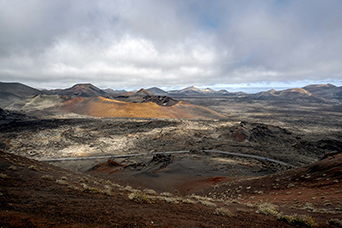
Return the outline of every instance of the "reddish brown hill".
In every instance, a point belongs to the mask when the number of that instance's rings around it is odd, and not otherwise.
[[[60,111],[68,113],[74,113],[98,117],[124,117],[147,118],[223,118],[224,116],[210,109],[203,107],[183,102],[180,102],[173,106],[169,107],[163,107],[151,102],[143,103],[133,103],[114,100],[102,97],[90,98],[78,97],[66,101],[54,108],[54,111]]]

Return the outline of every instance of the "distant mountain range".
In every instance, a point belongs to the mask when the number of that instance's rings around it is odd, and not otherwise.
[[[250,94],[243,92],[230,92],[226,90],[220,90],[216,91],[210,88],[202,89],[193,86],[178,90],[165,91],[155,87],[147,89],[149,91],[153,93],[172,97],[193,96],[197,97],[214,96],[245,97],[243,98],[258,99],[265,99],[267,100],[272,99],[276,100],[285,99],[303,99],[313,101],[322,101],[334,99],[335,100],[342,100],[342,87],[338,87],[334,85],[330,84],[318,84],[316,85],[309,85],[302,88],[295,88],[284,90],[277,91],[273,89],[266,91],[261,92],[254,94]]]
[[[78,84],[66,89],[44,90],[38,90],[20,83],[4,83],[0,82],[0,109],[23,111],[30,114],[43,116],[50,115],[54,116],[57,115],[74,114],[91,116],[96,117],[121,117],[144,118],[223,118],[226,117],[208,108],[176,100],[170,97],[157,95],[147,90],[143,89],[133,93],[124,91],[117,92],[110,90],[105,91],[91,84]]]
[[[187,87],[179,90],[175,90],[165,91],[157,87],[153,87],[132,92],[128,92],[125,90],[101,89],[91,84],[77,84],[69,88],[65,89],[43,90],[39,90],[20,83],[6,83],[0,82],[0,98],[4,96],[9,96],[18,98],[22,98],[28,96],[34,96],[42,93],[48,95],[54,95],[67,96],[71,98],[78,97],[94,97],[101,96],[108,97],[115,96],[168,96],[172,97],[189,96],[227,96],[248,97],[260,99],[282,98],[310,97],[312,96],[318,99],[333,99],[342,100],[342,86],[340,87],[330,84],[322,84],[310,85],[300,88],[295,88],[277,91],[273,89],[253,94],[242,92],[230,92],[226,90],[219,90],[217,91],[210,88],[200,89],[194,86]]]
[[[302,88],[296,88],[277,91],[273,89],[272,90],[251,94],[240,92],[234,93],[223,90],[216,91],[210,88],[202,89],[192,86],[179,90],[165,91],[159,88],[155,87],[147,89],[143,89],[133,92],[128,92],[124,90],[115,90],[109,89],[103,90],[91,84],[78,84],[66,89],[44,90],[39,90],[20,83],[6,83],[0,82],[0,108],[14,110],[42,110],[55,112],[59,110],[65,113],[71,112],[81,114],[99,116],[100,112],[96,112],[91,108],[94,107],[102,111],[103,116],[108,116],[135,117],[140,116],[135,111],[146,114],[144,117],[159,117],[178,118],[178,116],[194,117],[196,112],[211,116],[219,116],[218,113],[208,115],[208,110],[204,111],[204,107],[197,106],[194,112],[194,107],[187,103],[178,101],[186,97],[196,97],[200,98],[213,97],[231,98],[255,100],[263,100],[291,102],[316,102],[320,103],[325,102],[342,102],[342,88],[331,84],[308,85]],[[149,108],[156,111],[142,111],[142,107]],[[156,105],[144,105],[144,103],[153,103]],[[165,112],[166,108],[169,108],[168,112],[172,112],[172,114]],[[109,115],[106,110],[111,110]],[[181,109],[183,114],[178,113]],[[157,108],[158,105],[163,108]]]
[[[302,88],[296,88],[277,91],[273,89],[268,91],[256,93],[251,96],[257,99],[278,100],[283,100],[287,99],[294,100],[303,100],[315,102],[324,102],[334,100],[342,100],[342,87],[338,87],[330,84],[321,84],[317,85],[312,85],[306,86]]]
[[[225,90],[222,90],[216,91],[210,88],[202,89],[200,89],[194,86],[190,86],[180,90],[173,90],[168,92],[168,95],[179,96],[208,96],[221,95],[225,95],[229,94],[229,92]]]

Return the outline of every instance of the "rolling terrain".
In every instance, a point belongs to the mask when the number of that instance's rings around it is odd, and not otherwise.
[[[255,94],[235,93],[190,87],[180,91],[163,91],[157,88],[132,92],[103,90],[89,84],[79,84],[64,90],[42,91],[17,83],[2,83],[0,117],[0,223],[2,227],[174,227],[290,227],[294,226],[313,227],[335,227],[342,223],[341,205],[342,157],[342,107],[339,95],[341,88],[331,85],[314,85],[280,91],[272,90]],[[171,151],[182,151],[182,153],[164,153]],[[230,152],[219,154],[210,151]],[[52,162],[42,162],[47,159]]]
[[[198,189],[190,195],[180,193],[182,186],[166,192],[159,192],[146,188],[140,189],[123,182],[119,183],[103,176],[98,173],[88,174],[80,174],[51,165],[0,151],[0,223],[2,227],[82,227],[86,226],[103,227],[176,227],[290,227],[294,226],[311,227],[335,227],[341,224],[342,215],[340,209],[342,204],[341,199],[341,154],[335,154],[311,165],[259,178],[236,178],[230,179],[222,177],[188,179],[183,188]]]
[[[142,89],[133,94],[116,95],[112,95],[90,84],[77,84],[70,88],[63,90],[55,90],[39,92],[39,91],[24,85],[17,83],[1,83],[1,98],[6,101],[1,104],[1,108],[13,110],[23,110],[33,115],[61,115],[70,113],[98,117],[109,117],[168,118],[223,118],[224,116],[208,108],[190,104],[185,102],[175,100],[165,96],[157,96],[147,90]]]

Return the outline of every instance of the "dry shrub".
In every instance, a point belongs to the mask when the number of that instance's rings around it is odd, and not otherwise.
[[[163,192],[159,194],[162,196],[172,197],[174,195],[171,193],[167,192]]]
[[[55,183],[62,185],[68,185],[68,182],[64,181],[66,180],[59,179],[55,181],[57,182]]]
[[[207,206],[211,207],[215,207],[218,206],[214,203],[208,201],[202,200],[199,201],[199,202],[204,205]]]
[[[153,203],[149,196],[145,194],[137,192],[134,192],[130,194],[129,193],[128,198],[131,200],[136,203],[141,204],[149,204]]]
[[[265,214],[263,215],[277,216],[279,213],[276,209],[277,206],[270,203],[263,203],[258,206],[258,211],[257,209],[256,213]]]
[[[45,180],[52,181],[54,181],[54,177],[50,175],[43,175],[41,178]]]
[[[281,213],[279,213],[277,217],[278,220],[287,222],[289,224],[297,226],[310,227],[316,227],[317,225],[312,217],[307,215],[300,215],[296,214],[290,215],[284,215]]]
[[[1,173],[0,174],[0,178],[5,179],[9,178],[7,174]]]
[[[38,171],[38,168],[36,166],[32,165],[31,165],[27,168],[34,171]]]
[[[68,188],[74,190],[82,190],[78,187],[73,185],[68,185]]]
[[[192,200],[188,199],[182,199],[182,201],[181,199],[182,203],[187,204],[195,204],[196,202]]]
[[[91,194],[95,194],[100,193],[100,190],[96,188],[92,187],[87,187],[83,189],[83,192]]]
[[[104,186],[105,190],[101,192],[103,193],[103,194],[108,196],[112,196],[112,187],[108,185],[106,185]]]
[[[16,166],[12,165],[7,168],[10,170],[14,171],[18,168]]]
[[[157,192],[155,190],[151,189],[145,189],[142,191],[146,194],[151,195],[157,195]]]
[[[158,197],[159,200],[164,201],[168,203],[177,204],[179,204],[179,198],[171,197],[164,197],[160,196],[162,197]]]

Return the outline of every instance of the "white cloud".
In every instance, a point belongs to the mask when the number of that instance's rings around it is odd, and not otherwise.
[[[182,2],[165,0],[157,1],[146,0],[138,1],[81,0],[67,1],[20,0],[8,1],[0,0],[0,30],[2,35],[0,39],[0,81],[22,81],[38,87],[49,85],[69,87],[70,83],[90,82],[103,87],[130,87],[207,85],[245,83],[269,81],[276,82],[302,80],[310,80],[341,79],[342,65],[342,14],[342,2],[334,0],[328,2],[316,1],[250,1],[188,1]]]

